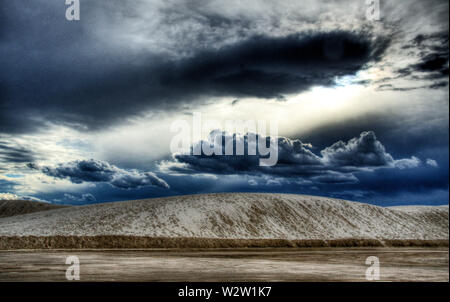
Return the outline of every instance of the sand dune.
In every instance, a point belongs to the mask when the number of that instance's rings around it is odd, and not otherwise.
[[[432,240],[449,238],[449,215],[448,206],[434,207],[401,207],[387,208],[329,198],[288,194],[266,194],[230,193],[228,194],[205,194],[109,203],[56,209],[16,216],[0,218],[0,236],[73,236],[126,235],[154,237],[162,237],[250,239],[319,239],[323,240],[349,238],[382,239],[405,239]]]
[[[0,218],[13,216],[43,211],[61,208],[66,207],[66,206],[50,204],[48,203],[34,201],[18,200],[0,200]]]

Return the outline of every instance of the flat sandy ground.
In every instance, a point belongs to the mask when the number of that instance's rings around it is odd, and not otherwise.
[[[80,260],[80,281],[366,281],[365,274],[367,267],[365,261],[368,256],[378,256],[380,263],[381,281],[449,281],[449,248],[333,248],[301,249],[264,248],[248,249],[225,249],[203,250],[183,249],[163,250],[159,249],[143,250],[75,250],[31,251],[0,251],[0,281],[66,281],[65,272],[69,265],[65,264],[66,256],[77,255]]]

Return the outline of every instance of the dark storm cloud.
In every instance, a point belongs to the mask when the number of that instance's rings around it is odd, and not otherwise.
[[[429,54],[424,57],[422,62],[413,66],[416,70],[423,72],[437,72],[443,77],[448,76],[448,54],[442,53],[432,53],[434,54]]]
[[[36,126],[44,120],[89,129],[103,127],[148,110],[175,109],[183,102],[190,101],[200,102],[206,97],[217,96],[275,98],[283,101],[283,94],[298,93],[315,86],[333,86],[337,77],[353,74],[379,59],[389,43],[388,39],[373,39],[366,33],[334,31],[298,34],[281,37],[256,36],[219,49],[199,51],[188,58],[175,60],[149,54],[138,57],[120,57],[108,60],[109,52],[98,54],[99,45],[94,45],[95,50],[92,54],[86,55],[89,44],[79,53],[70,50],[51,57],[53,51],[46,45],[32,45],[35,51],[32,57],[30,49],[18,48],[12,56],[16,57],[20,55],[27,64],[12,65],[9,61],[2,60],[8,68],[0,74],[2,85],[9,88],[3,93],[0,115],[0,132],[27,131],[25,125]],[[11,52],[7,43],[0,46]]]
[[[36,156],[34,152],[24,147],[5,141],[0,140],[0,170],[2,169],[2,165],[9,163],[24,163],[34,161]]]
[[[164,162],[160,167],[165,170],[177,173],[196,174],[206,173],[231,175],[236,174],[244,174],[260,176],[264,175],[287,178],[293,178],[298,177],[311,180],[317,183],[327,184],[348,183],[354,183],[358,181],[353,173],[364,171],[373,171],[380,168],[397,168],[402,169],[418,167],[421,162],[418,158],[414,157],[395,160],[390,154],[386,152],[385,148],[372,131],[362,132],[359,137],[351,139],[347,142],[339,141],[321,151],[321,157],[311,151],[311,146],[300,141],[282,137],[278,137],[278,161],[276,165],[268,167],[259,165],[260,155],[243,155],[239,156],[225,155],[217,155],[207,156],[203,154],[199,156],[187,154],[173,154],[173,162]],[[233,134],[232,139],[236,145],[236,140],[243,139]],[[201,142],[209,145],[215,139],[211,137],[211,142]],[[220,136],[219,132],[212,132]],[[247,140],[244,144],[248,147]],[[225,135],[222,140],[225,141]]]
[[[314,184],[323,184],[327,185],[332,184],[354,184],[358,182],[359,180],[352,174],[345,174],[337,172],[332,171],[328,171],[327,174],[311,178]]]
[[[375,89],[378,91],[409,91],[421,89],[439,89],[447,87],[449,85],[448,81],[438,81],[440,82],[435,82],[431,84],[427,85],[417,86],[401,87],[397,87],[391,84],[384,84],[380,85]]]
[[[444,150],[448,148],[449,141],[448,130],[448,119],[443,112],[440,114],[433,112],[426,114],[422,114],[418,122],[414,117],[416,116],[405,115],[403,111],[399,112],[393,111],[385,111],[381,112],[373,112],[360,116],[356,116],[340,121],[330,121],[308,131],[293,135],[294,138],[299,137],[315,146],[319,150],[324,149],[339,140],[347,141],[351,139],[367,129],[372,129],[380,141],[382,141],[384,146],[389,146],[389,153],[394,157],[408,157],[412,154],[421,154],[428,149],[440,149]],[[429,154],[433,159],[437,154]]]
[[[61,179],[68,179],[72,182],[78,184],[85,182],[94,182],[92,183],[103,182],[108,183],[114,187],[122,189],[134,189],[149,186],[154,186],[166,188],[169,188],[168,184],[153,173],[149,172],[143,172],[135,170],[124,170],[103,161],[96,160],[90,159],[92,160],[81,160],[59,164],[55,167],[45,166],[41,167],[33,163],[29,163],[28,167],[32,169],[37,170],[49,176]]]
[[[275,98],[285,93],[301,92],[315,85],[326,86],[333,85],[335,77],[353,74],[363,68],[365,64],[378,59],[386,46],[386,41],[382,40],[374,42],[364,35],[354,33],[337,31],[328,33],[317,33],[302,35],[294,35],[278,38],[273,38],[262,36],[254,37],[242,42],[214,51],[201,52],[192,58],[175,64],[170,68],[169,72],[161,75],[162,84],[172,87],[180,87],[182,93],[215,95],[252,96],[264,98]]]
[[[364,132],[357,138],[353,138],[346,143],[342,141],[337,142],[321,151],[321,154],[324,160],[330,165],[340,167],[382,167],[391,166],[395,164],[394,160],[391,155],[387,153],[384,146],[377,139],[374,132],[370,131],[368,132]]]
[[[421,50],[422,57],[419,63],[411,66],[412,69],[422,72],[430,72],[429,78],[448,78],[449,72],[449,44],[448,31],[431,35],[418,35],[414,40],[415,45]]]
[[[440,89],[448,86],[449,66],[449,45],[448,30],[446,31],[430,34],[420,34],[402,47],[403,50],[407,51],[406,55],[418,58],[417,62],[395,70],[394,73],[397,75],[393,78],[386,78],[381,81],[386,81],[402,78],[413,80],[413,82],[406,87],[398,87],[388,83],[379,85],[378,90],[408,91],[418,89]],[[419,85],[411,85],[417,80],[422,80],[431,81],[431,84]]]
[[[174,172],[191,173],[236,174],[242,173],[257,174],[264,173],[289,177],[302,175],[305,176],[317,175],[323,169],[320,157],[311,152],[308,145],[303,143],[299,140],[292,140],[288,138],[278,137],[278,159],[276,167],[263,167],[259,166],[260,155],[248,155],[248,143],[249,135],[242,136],[238,135],[224,135],[219,131],[213,131],[211,139],[213,142],[216,136],[222,137],[222,140],[228,139],[232,140],[234,145],[238,142],[245,146],[245,155],[216,155],[208,156],[204,154],[196,156],[185,154],[173,154],[175,162],[186,164],[181,167],[169,164],[169,169]],[[210,144],[210,142],[200,141],[195,145]],[[255,134],[256,139],[261,138]]]

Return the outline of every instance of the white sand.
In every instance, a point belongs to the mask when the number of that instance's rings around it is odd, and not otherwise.
[[[265,194],[231,193],[229,194],[206,194],[99,204],[87,206],[72,207],[10,217],[0,218],[0,236],[17,235],[21,236],[32,235],[42,236],[53,235],[132,235],[182,237],[238,238],[334,239],[345,238],[423,239],[449,239],[449,207],[403,207],[387,208],[329,198],[288,194]]]

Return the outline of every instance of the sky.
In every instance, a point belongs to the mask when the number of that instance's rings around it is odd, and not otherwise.
[[[15,0],[2,3],[0,13],[0,199],[21,199],[76,205],[177,195],[217,192],[260,192],[320,195],[386,206],[403,205],[440,205],[449,203],[449,83],[448,1],[380,0],[379,21],[367,16],[368,6],[364,0],[321,1],[285,1],[115,0],[80,0],[80,21],[66,20],[67,6],[63,0]],[[178,120],[192,126],[195,113],[200,113],[203,120],[217,120],[219,125],[207,125],[196,141],[191,132],[190,149],[199,143],[210,143],[219,133],[221,139],[247,139],[246,133],[224,133],[226,120],[278,122],[277,134],[266,137],[278,143],[278,163],[274,166],[265,167],[258,164],[260,154],[239,156],[178,154],[170,148],[176,134],[172,127]]]

